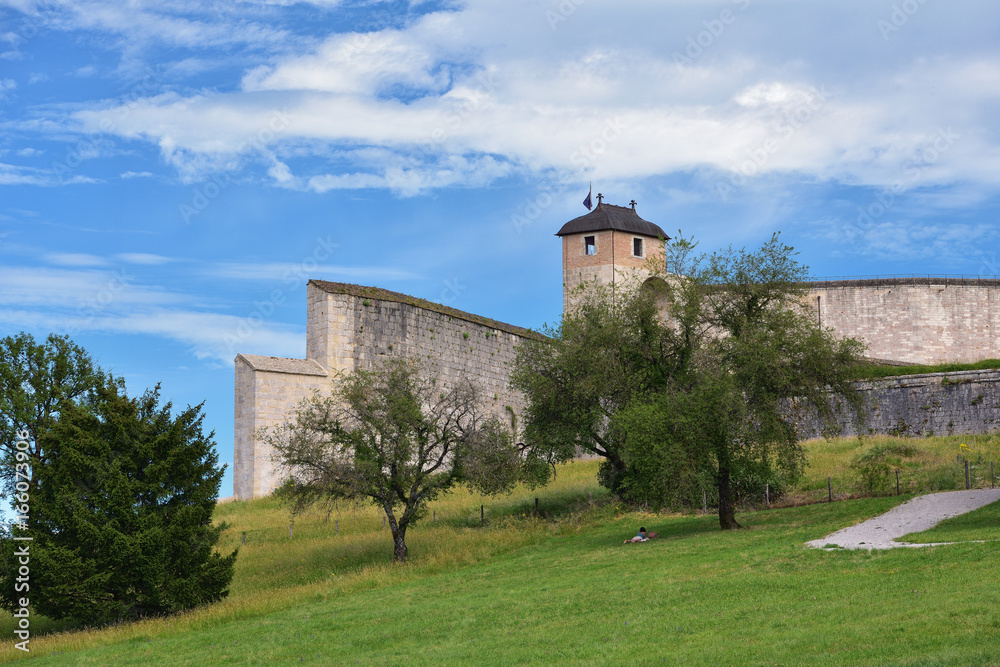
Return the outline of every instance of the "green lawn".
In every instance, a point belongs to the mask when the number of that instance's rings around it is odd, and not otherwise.
[[[899,541],[918,543],[961,542],[967,542],[977,540],[992,541],[996,542],[1000,541],[1000,501],[986,506],[972,512],[945,520],[933,528],[919,533],[915,533],[902,537]],[[1000,544],[992,544],[993,548],[999,548]]]
[[[963,665],[1000,663],[1000,551],[994,545],[970,544],[868,553],[803,549],[803,542],[891,508],[896,498],[881,498],[743,514],[748,530],[721,533],[713,516],[615,517],[613,506],[551,523],[544,539],[478,563],[349,592],[317,589],[309,601],[258,617],[222,622],[176,634],[134,637],[131,641],[37,659],[37,664],[114,665],[172,665],[298,663],[323,664],[696,664]],[[623,546],[620,541],[634,532],[638,519],[663,536],[646,544]]]

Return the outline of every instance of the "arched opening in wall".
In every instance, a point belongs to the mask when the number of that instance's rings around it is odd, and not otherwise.
[[[665,315],[668,310],[670,303],[670,292],[668,284],[662,278],[656,277],[647,278],[642,284],[641,289],[645,292],[653,294],[661,319]]]

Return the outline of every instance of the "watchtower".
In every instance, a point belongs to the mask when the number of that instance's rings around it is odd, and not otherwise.
[[[581,283],[594,280],[600,283],[613,285],[625,278],[643,279],[648,276],[650,263],[654,263],[660,268],[664,268],[665,256],[665,241],[670,239],[659,226],[643,219],[637,214],[635,199],[626,207],[603,203],[603,195],[599,193],[597,206],[589,213],[567,222],[555,235],[562,237],[564,312],[570,306],[571,294]]]

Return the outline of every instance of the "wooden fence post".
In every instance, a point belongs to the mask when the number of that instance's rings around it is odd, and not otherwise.
[[[707,493],[705,489],[703,489],[703,514],[707,514]]]
[[[481,504],[481,526],[485,524],[484,513],[484,505]]]
[[[538,515],[539,507],[539,501],[538,497],[535,497],[534,502],[535,500],[535,512],[536,516]]]
[[[995,488],[994,466],[994,462],[991,462],[991,488]]]
[[[828,501],[832,503],[832,483],[831,478],[832,477],[828,476]]]
[[[966,489],[970,489],[970,485],[969,468],[968,460],[966,460],[965,463],[965,473]]]
[[[433,516],[432,520],[435,524],[436,522],[436,510],[433,511]]]
[[[386,526],[386,518],[384,515],[382,518],[382,529],[385,530]]]
[[[242,545],[245,545],[246,543],[246,533],[245,530],[242,534],[241,539]]]
[[[770,509],[769,494],[769,483],[766,483],[765,488],[765,497],[766,507]]]
[[[896,469],[895,473],[896,479],[896,493],[897,497],[900,493],[899,478],[899,469]]]
[[[290,522],[289,527],[289,539],[292,539],[293,537],[293,524],[294,523]]]
[[[338,535],[339,535],[339,519],[336,519],[335,522],[335,534]]]

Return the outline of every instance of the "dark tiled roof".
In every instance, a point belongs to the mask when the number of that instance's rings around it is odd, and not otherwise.
[[[309,283],[329,293],[342,294],[363,298],[394,302],[422,308],[526,338],[532,338],[542,340],[547,340],[547,336],[531,330],[473,314],[423,299],[381,288],[345,283],[331,282],[319,280],[310,280]]]
[[[568,222],[557,232],[557,236],[596,231],[613,230],[652,237],[661,237],[669,240],[669,238],[658,225],[642,219],[632,208],[612,205],[601,202],[592,211]]]

